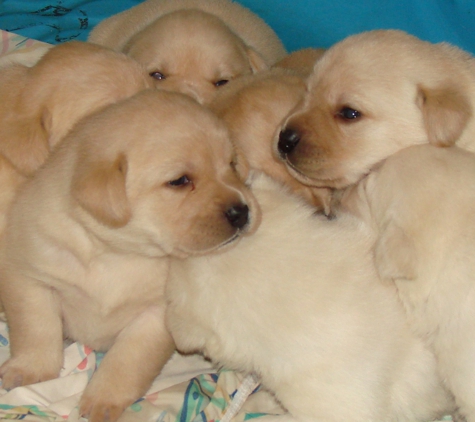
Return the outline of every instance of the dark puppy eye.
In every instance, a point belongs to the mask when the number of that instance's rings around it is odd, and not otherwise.
[[[223,79],[224,80],[220,80],[214,83],[215,86],[218,87],[225,85],[229,82],[229,80]]]
[[[191,181],[186,175],[184,175],[179,178],[168,182],[169,185],[174,186],[183,186],[187,185],[192,182]]]
[[[361,117],[361,113],[358,111],[352,108],[344,106],[337,114],[337,116],[345,120],[355,120]]]
[[[157,80],[161,80],[165,79],[165,77],[161,72],[157,71],[152,71],[154,72],[149,73],[150,76]]]

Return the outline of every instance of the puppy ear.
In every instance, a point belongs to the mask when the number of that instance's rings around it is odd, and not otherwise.
[[[114,228],[122,227],[127,224],[131,217],[130,205],[126,193],[127,160],[124,154],[120,154],[115,161],[99,161],[80,163],[73,178],[72,187],[72,195],[86,211],[99,221],[107,226]]]
[[[44,162],[49,154],[48,135],[43,124],[42,117],[36,116],[32,118],[19,116],[21,117],[10,122],[0,123],[0,152],[22,175],[29,175],[39,168]]]
[[[391,221],[387,225],[381,233],[375,245],[375,264],[381,278],[392,280],[401,278],[411,280],[416,277],[416,268],[417,258],[415,248],[413,242],[400,227]]]
[[[458,139],[462,133],[472,115],[472,110],[470,101],[466,93],[457,87],[447,85],[446,87],[436,88],[427,88],[419,87],[419,102],[422,110],[424,122],[430,143],[437,146],[444,147],[453,145]]]
[[[268,70],[269,68],[262,56],[256,51],[252,48],[247,46],[246,51],[253,74],[254,73],[259,73],[257,72]]]

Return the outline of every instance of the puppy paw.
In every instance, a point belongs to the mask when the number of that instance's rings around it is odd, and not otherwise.
[[[80,402],[79,408],[80,416],[87,417],[89,422],[101,422],[105,421],[112,422],[116,421],[127,407],[131,405],[135,400],[130,397],[129,395],[121,394],[115,391],[111,384],[100,391],[97,390],[94,385],[90,385],[84,392]]]
[[[85,400],[81,400],[80,411],[80,415],[83,417],[87,417],[89,422],[101,422],[105,421],[112,422],[116,421],[121,415],[127,406],[123,406],[112,403],[97,403],[97,400],[91,400],[91,397]]]
[[[23,357],[22,357],[8,359],[0,368],[0,376],[2,379],[2,388],[9,390],[19,386],[28,385],[53,379],[58,377],[61,368],[49,363],[43,363],[35,359]]]

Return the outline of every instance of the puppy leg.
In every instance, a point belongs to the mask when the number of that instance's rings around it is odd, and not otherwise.
[[[0,373],[3,388],[8,390],[18,386],[40,382],[55,378],[59,375],[63,362],[62,323],[60,313],[60,305],[58,299],[53,290],[38,282],[25,277],[15,277],[14,279],[4,280],[1,292],[9,326],[11,357],[0,368]]]
[[[172,354],[174,350],[174,343],[165,326],[164,306],[156,306],[145,311],[120,333],[115,342],[105,356],[98,370],[87,387],[81,399],[80,406],[80,414],[89,416],[89,422],[96,422],[107,420],[112,422],[118,419],[124,410],[136,400],[143,396]]]

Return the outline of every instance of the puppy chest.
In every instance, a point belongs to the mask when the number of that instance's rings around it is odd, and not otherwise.
[[[82,278],[77,280],[73,283],[65,283],[57,288],[58,293],[62,308],[65,334],[73,339],[81,341],[93,347],[101,348],[113,338],[125,327],[146,309],[150,306],[160,304],[163,299],[164,283],[167,273],[167,265],[159,259],[151,260],[125,258],[102,257],[91,264]]]

